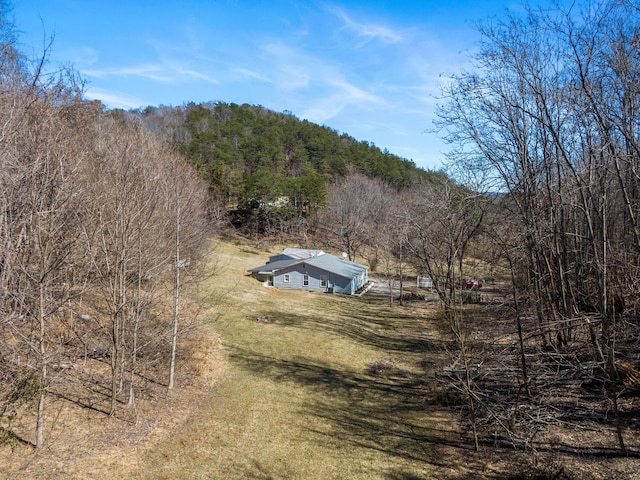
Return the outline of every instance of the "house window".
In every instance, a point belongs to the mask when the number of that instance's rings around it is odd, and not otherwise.
[[[284,275],[283,279],[284,283],[289,283],[290,281],[290,275],[288,274],[284,274]]]
[[[321,287],[327,287],[327,276],[325,275],[321,275],[320,279],[320,283]]]
[[[309,284],[309,278],[308,274],[304,274],[303,279],[303,286],[308,286]]]

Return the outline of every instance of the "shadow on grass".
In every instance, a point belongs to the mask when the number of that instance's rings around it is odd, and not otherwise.
[[[339,313],[332,315],[324,315],[320,313],[305,315],[289,314],[278,311],[267,311],[262,314],[271,319],[272,323],[331,334],[346,338],[360,344],[378,349],[387,353],[427,353],[441,350],[441,344],[429,337],[427,329],[423,328],[418,318],[399,312],[385,312],[386,316],[376,315],[368,315],[364,312],[345,312],[343,317]]]
[[[389,473],[385,476],[389,480],[424,480],[424,477],[413,474],[415,473],[401,471],[399,470],[395,470]]]
[[[305,357],[285,358],[287,353],[268,356],[246,348],[234,348],[231,352],[231,361],[243,369],[278,382],[292,383],[294,388],[304,388],[310,390],[301,415],[320,420],[307,425],[308,438],[314,438],[323,445],[347,446],[372,452],[389,458],[389,479],[408,479],[421,478],[416,476],[411,465],[421,469],[448,469],[453,448],[458,456],[465,456],[472,452],[471,445],[453,428],[435,427],[431,421],[424,400],[427,389],[426,379],[427,357],[443,353],[443,343],[436,339],[419,313],[399,307],[390,308],[358,299],[343,299],[336,301],[331,298],[322,302],[321,310],[310,305],[310,313],[302,314],[284,312],[274,309],[259,312],[274,325],[307,331],[310,339],[319,334],[328,334],[378,351],[385,357],[392,356],[400,361],[398,365],[413,365],[412,370],[403,369],[393,364],[392,368],[355,370],[348,367],[337,366],[313,351],[313,341],[309,346],[309,353]],[[314,425],[323,425],[314,429]]]
[[[432,467],[441,472],[449,471],[455,457],[459,467],[456,479],[484,478],[567,479],[576,477],[557,469],[534,469],[511,462],[502,473],[483,471],[484,459],[491,455],[511,461],[522,457],[512,443],[481,437],[481,453],[475,454],[468,439],[454,427],[434,427],[430,422],[429,411],[450,411],[451,403],[427,404],[422,402],[432,389],[426,382],[430,362],[438,362],[438,355],[450,358],[456,351],[456,345],[447,345],[427,330],[429,324],[410,309],[390,308],[350,298],[337,300],[329,296],[321,305],[311,298],[308,313],[298,314],[271,309],[262,312],[273,325],[268,334],[284,335],[293,328],[308,333],[310,340],[316,335],[329,334],[400,359],[402,364],[415,366],[411,371],[398,368],[377,372],[340,366],[314,352],[312,339],[304,357],[286,358],[287,352],[264,355],[247,347],[233,349],[232,359],[238,366],[255,374],[310,391],[300,415],[320,420],[307,423],[308,437],[323,445],[350,446],[371,451],[389,459],[386,477],[391,480],[411,480],[421,478],[412,467]],[[508,365],[519,365],[517,345],[506,340],[515,333],[509,314],[499,311],[491,318],[474,306],[467,313],[469,331],[474,334],[471,354],[481,359],[475,382],[478,390],[492,396],[487,402],[492,411],[505,412],[505,416],[522,403],[521,414],[539,413],[542,419],[554,418],[567,424],[614,431],[612,414],[602,394],[583,392],[578,388],[583,377],[574,377],[572,368],[557,371],[549,388],[557,389],[545,394],[546,385],[538,385],[538,403],[528,404],[519,393],[519,385],[511,369],[505,369],[496,360]],[[536,443],[535,452],[545,458],[563,457],[571,462],[609,460],[623,458],[615,442],[590,446],[578,440],[573,443],[564,439],[548,443]],[[620,412],[631,445],[629,455],[634,461],[640,457],[633,430],[638,413],[637,405]],[[531,378],[549,378],[550,364],[533,362],[529,364]],[[538,345],[527,345],[527,354],[537,359]],[[439,322],[440,334],[446,334],[447,322]],[[528,331],[536,331],[533,324]]]
[[[273,310],[262,312],[273,325],[268,334],[285,335],[292,328],[308,332],[310,342],[304,356],[287,358],[287,351],[264,354],[245,346],[231,348],[231,362],[253,374],[309,391],[299,415],[319,421],[308,421],[306,437],[323,446],[348,447],[374,452],[377,457],[388,458],[388,472],[378,472],[378,478],[414,480],[422,477],[417,472],[424,469],[438,471],[444,475],[451,470],[452,464],[458,463],[457,478],[470,479],[482,472],[483,478],[521,478],[517,476],[505,477],[509,472],[483,472],[483,455],[474,453],[470,439],[453,426],[449,429],[446,423],[436,426],[431,422],[430,412],[442,413],[442,407],[424,402],[432,390],[426,380],[433,377],[429,369],[440,354],[445,355],[445,343],[430,336],[425,321],[398,308],[376,312],[355,302],[327,303],[326,312],[305,314],[285,313]],[[401,360],[398,364],[380,371],[368,368],[359,370],[338,364],[313,351],[313,337],[326,334],[364,346]],[[537,453],[595,460],[620,458],[615,446],[593,448],[556,442],[553,446],[536,445]],[[507,400],[512,396],[514,386],[511,378],[484,375],[476,379],[481,387]],[[481,438],[482,452],[502,452],[505,457],[518,458],[511,445],[494,446],[494,440]],[[475,345],[482,353],[496,351],[491,338],[484,338]],[[532,471],[525,469],[533,480],[552,478],[559,472]],[[600,405],[590,412],[590,420],[596,413],[606,424],[606,412],[597,412]],[[562,405],[565,420],[571,417],[571,410]],[[411,371],[396,365],[413,365]],[[638,459],[637,452],[631,451],[630,456]],[[459,464],[463,457],[470,460]],[[508,352],[512,357],[518,352]]]
[[[326,393],[362,400],[362,391],[372,392],[378,395],[406,396],[419,395],[424,382],[417,378],[402,378],[392,379],[378,378],[350,371],[337,369],[325,363],[315,360],[304,358],[287,360],[267,356],[238,347],[230,347],[230,358],[236,365],[257,375],[267,377],[278,382],[290,382]]]
[[[78,398],[73,398],[60,392],[51,392],[51,395],[60,399],[67,401],[80,407],[94,412],[103,414],[108,417],[109,412],[106,406],[104,407],[95,406],[87,401],[83,401]],[[106,405],[108,398],[109,397],[105,397],[102,403]],[[124,403],[119,401],[118,403]]]
[[[244,478],[255,480],[274,480],[277,478],[272,475],[257,461],[253,461],[251,469],[248,469],[244,474]]]
[[[300,414],[306,417],[319,419],[321,422],[310,422],[306,429],[309,434],[308,438],[315,438],[323,445],[349,446],[367,450],[398,459],[403,463],[445,468],[447,459],[438,452],[443,445],[460,450],[461,455],[470,451],[470,446],[453,430],[436,429],[430,425],[422,402],[426,386],[422,375],[396,368],[387,375],[376,375],[335,367],[326,362],[308,357],[289,359],[276,358],[259,354],[251,350],[235,347],[230,352],[231,361],[240,368],[281,383],[291,383],[293,388],[303,388],[311,391]],[[408,474],[389,478],[418,478]],[[326,428],[313,428],[314,424],[330,426]]]

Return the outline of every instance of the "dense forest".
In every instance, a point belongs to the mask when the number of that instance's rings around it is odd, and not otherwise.
[[[403,288],[409,272],[430,276],[451,338],[446,347],[453,360],[442,376],[455,395],[446,407],[455,407],[468,422],[476,450],[493,438],[530,452],[537,434],[550,425],[568,425],[589,418],[591,428],[612,429],[620,454],[629,455],[626,440],[638,431],[628,420],[638,415],[640,325],[638,283],[640,272],[640,8],[632,1],[604,1],[543,10],[530,7],[480,27],[483,42],[474,56],[474,69],[453,77],[443,90],[437,124],[452,146],[447,173],[426,171],[369,143],[295,117],[256,106],[220,102],[127,111],[107,109],[84,98],[73,71],[46,75],[16,51],[14,29],[3,23],[0,65],[0,206],[0,336],[5,347],[0,354],[0,417],[10,415],[23,403],[37,399],[35,445],[42,446],[47,394],[55,387],[55,371],[69,359],[98,354],[111,361],[101,380],[109,392],[108,412],[115,416],[122,402],[134,403],[139,389],[137,372],[173,383],[175,353],[180,325],[181,268],[189,258],[193,275],[213,233],[221,228],[250,240],[285,238],[302,246],[342,250],[393,286],[399,281],[399,296],[390,295],[390,307],[405,302]],[[502,343],[483,340],[473,325],[481,304],[508,326]],[[501,289],[500,301],[487,302],[478,292],[461,292],[460,280],[479,274],[488,275]],[[556,402],[564,393],[572,398],[571,406]],[[143,342],[138,335],[143,327],[153,333]],[[594,395],[602,410],[593,411]]]
[[[173,145],[191,161],[200,175],[210,185],[210,190],[231,214],[234,226],[246,232],[265,234],[275,232],[297,233],[314,226],[319,211],[326,206],[328,184],[351,173],[359,173],[369,178],[380,180],[399,191],[440,176],[440,174],[419,169],[412,161],[398,157],[365,141],[358,141],[346,134],[299,119],[290,113],[277,113],[259,106],[218,103],[191,104],[181,107],[148,107],[140,111],[122,112],[125,117],[138,117],[152,129],[169,138]]]

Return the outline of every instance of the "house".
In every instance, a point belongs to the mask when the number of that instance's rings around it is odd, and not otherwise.
[[[324,291],[348,294],[353,294],[368,282],[368,267],[324,252],[320,250],[314,250],[287,248],[280,254],[272,256],[266,264],[249,270],[252,276],[257,279],[277,288],[284,289],[316,291]]]

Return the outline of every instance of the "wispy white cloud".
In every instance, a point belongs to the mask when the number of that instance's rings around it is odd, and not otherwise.
[[[342,29],[353,31],[357,35],[366,41],[373,40],[378,40],[384,43],[389,44],[399,43],[403,41],[403,36],[386,26],[372,23],[359,22],[352,19],[342,8],[331,6],[327,9],[344,23]]]
[[[74,64],[86,66],[95,64],[98,60],[98,54],[95,48],[85,46],[80,48],[79,51],[73,53],[72,58]]]
[[[263,51],[274,77],[274,85],[284,93],[291,104],[288,108],[293,108],[300,112],[302,117],[322,124],[341,114],[345,109],[364,110],[385,105],[385,100],[380,96],[366,83],[359,83],[349,78],[353,76],[349,65],[334,62],[332,58],[322,58],[316,53],[305,51],[280,43],[271,43],[263,46]]]
[[[113,92],[98,88],[93,87],[89,87],[85,93],[86,98],[93,100],[99,100],[110,108],[114,108],[131,109],[139,107],[146,104],[143,100],[125,94]]]
[[[302,89],[310,86],[312,75],[307,68],[303,66],[289,65],[281,65],[279,87],[284,90],[287,91]]]
[[[301,112],[301,117],[310,121],[321,125],[338,116],[345,106],[338,103],[329,98],[324,99],[319,99],[316,101],[305,110]]]
[[[312,98],[306,98],[302,113],[302,117],[321,124],[327,123],[327,122],[348,110],[370,111],[375,108],[384,108],[386,102],[381,98],[354,85],[342,79],[337,78],[335,79],[325,78],[321,85],[322,93]]]
[[[382,98],[355,85],[338,76],[339,77],[329,77],[325,79],[326,85],[336,89],[340,92],[342,96],[348,99],[350,103],[363,103],[381,105],[385,103]]]
[[[232,71],[241,75],[245,77],[251,78],[265,82],[271,83],[271,80],[266,76],[254,71],[243,68],[237,67],[232,69]]]
[[[177,66],[174,70],[169,70],[168,72],[169,74],[174,73],[178,75],[178,79],[185,80],[190,80],[203,81],[207,83],[215,84],[219,84],[219,81],[214,77],[206,73],[201,72],[187,68]]]
[[[188,23],[181,29],[183,36],[170,40],[166,37],[147,37],[139,43],[151,47],[153,53],[150,57],[148,54],[146,62],[138,62],[129,60],[129,65],[98,68],[94,62],[86,62],[81,72],[90,77],[105,79],[109,77],[137,77],[155,82],[168,84],[202,82],[213,84],[219,84],[218,80],[206,70],[210,64],[202,55],[204,43]],[[93,50],[93,56],[97,59],[98,53]],[[137,54],[145,50],[138,49]],[[197,68],[192,67],[197,64]]]
[[[318,70],[318,60],[311,56],[305,52],[299,51],[292,47],[281,43],[268,43],[262,47],[264,54],[269,65],[269,69],[274,72],[277,87],[282,90],[288,91],[306,88],[310,85],[314,72]]]
[[[127,77],[131,76],[140,77],[162,83],[174,83],[196,81],[202,81],[214,84],[220,83],[215,78],[207,74],[179,65],[164,64],[145,64],[105,69],[96,69],[86,68],[81,70],[81,74],[91,77],[99,78],[112,77]]]
[[[86,68],[81,70],[82,74],[92,77],[100,78],[111,77],[136,76],[157,81],[168,81],[168,77],[162,76],[163,70],[160,65],[148,64],[143,64],[143,65],[109,68],[111,69],[92,69]]]

